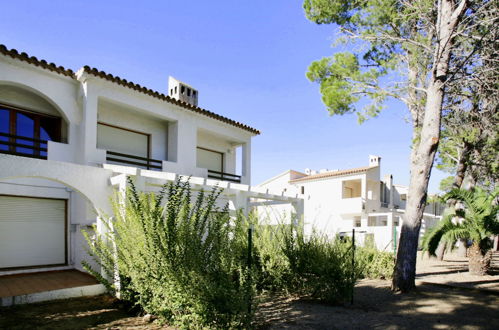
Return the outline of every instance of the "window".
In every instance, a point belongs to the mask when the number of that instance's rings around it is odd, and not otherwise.
[[[196,97],[196,92],[194,89],[192,92],[193,97]]]
[[[52,141],[61,142],[61,118],[2,105],[0,105],[0,151],[26,156],[31,155],[40,158],[46,158],[47,154],[47,141]]]
[[[184,94],[185,92],[185,86],[181,86],[180,92],[182,93],[180,94]]]
[[[400,197],[401,201],[406,201],[407,199],[407,194],[401,194]]]
[[[303,195],[305,192],[305,187],[303,186],[301,186],[301,194]]]
[[[353,220],[353,226],[356,227],[361,227],[361,217],[359,216],[355,216]]]
[[[177,94],[177,86],[174,87],[175,94]]]
[[[187,88],[187,96],[189,96],[190,98],[191,94],[191,89],[189,88]]]
[[[388,222],[388,220],[387,216],[379,216],[378,219],[378,225],[381,226],[387,226]]]
[[[197,167],[204,168],[213,171],[219,172],[223,172],[223,153],[216,151],[200,147],[197,147]]]
[[[150,136],[147,134],[126,129],[102,123],[98,123],[97,130],[97,147],[104,150],[140,157],[149,158],[149,144]]]
[[[170,90],[170,95],[173,95],[173,89]]]

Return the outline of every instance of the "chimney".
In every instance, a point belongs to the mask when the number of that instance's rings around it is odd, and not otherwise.
[[[186,84],[178,80],[173,77],[169,76],[168,81],[168,95],[174,99],[188,103],[194,106],[198,106],[198,97],[199,95],[197,90]]]
[[[380,163],[381,157],[374,155],[369,155],[369,166],[371,167],[380,166]]]

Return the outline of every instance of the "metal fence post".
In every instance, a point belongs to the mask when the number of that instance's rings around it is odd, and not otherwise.
[[[249,228],[248,229],[248,258],[247,262],[248,266],[248,316],[251,315],[251,309],[252,305],[251,298],[252,300],[251,293],[251,287],[252,283],[251,282],[252,278],[251,274],[252,260],[252,240],[253,228],[253,224],[250,224]]]
[[[352,283],[351,300],[351,304],[353,304],[354,300],[354,296],[355,278],[355,228],[353,228],[352,231]]]

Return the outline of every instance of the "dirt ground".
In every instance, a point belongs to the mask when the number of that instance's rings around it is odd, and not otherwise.
[[[433,258],[423,257],[418,253],[417,268],[417,290],[409,294],[395,294],[390,291],[390,281],[378,280],[361,280],[355,288],[353,305],[348,304],[338,307],[322,305],[288,297],[268,297],[260,306],[257,321],[261,328],[276,329],[499,329],[499,269],[492,269],[492,275],[482,276],[469,275],[467,259],[447,254],[443,262]]]
[[[105,295],[91,297],[86,297],[9,307],[4,307],[0,308],[0,329],[12,330],[19,329],[42,329],[46,330],[59,329],[166,329],[158,325],[144,322],[142,317],[138,317],[132,314],[127,313],[121,304],[112,297]]]
[[[429,285],[420,285],[417,291],[409,294],[393,294],[390,290],[388,281],[372,280],[363,280],[356,286],[354,305],[347,304],[342,307],[335,307],[323,305],[286,297],[272,297],[262,304],[258,316],[258,323],[261,328],[276,329],[499,329],[499,296],[494,294],[487,294],[473,290],[448,288]]]
[[[356,285],[353,305],[347,304],[343,306],[327,306],[292,297],[274,296],[263,298],[256,316],[256,327],[263,329],[499,329],[499,274],[476,278],[467,273],[466,260],[452,257],[442,262],[418,259],[418,290],[409,294],[393,294],[389,288],[390,282],[382,280],[362,280]],[[0,329],[169,329],[158,324],[144,322],[142,317],[126,313],[120,303],[108,296],[98,296],[0,308]],[[454,287],[458,285],[465,288]]]
[[[417,283],[434,283],[460,287],[480,289],[499,293],[499,267],[498,260],[493,260],[495,261],[491,270],[488,275],[482,276],[470,275],[468,272],[468,262],[467,258],[460,257],[454,254],[446,254],[443,261],[439,261],[435,258],[423,257],[419,252],[417,263]]]

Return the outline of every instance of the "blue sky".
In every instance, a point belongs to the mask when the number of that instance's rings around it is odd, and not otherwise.
[[[30,1],[16,0],[2,3],[2,18],[0,22],[0,43],[57,64],[75,70],[85,65],[97,68],[161,92],[167,93],[167,78],[171,75],[199,89],[200,106],[252,126],[262,131],[261,135],[253,139],[252,168],[252,183],[256,184],[287,169],[340,169],[367,165],[369,153],[382,156],[382,175],[392,173],[396,183],[408,185],[411,126],[406,121],[408,114],[404,106],[392,101],[380,117],[359,125],[355,115],[330,117],[321,101],[318,85],[309,82],[304,75],[311,61],[333,54],[334,26],[320,26],[307,21],[302,10],[302,2],[297,0],[209,1],[92,1]],[[447,175],[433,169],[429,192],[437,192],[439,180]]]

